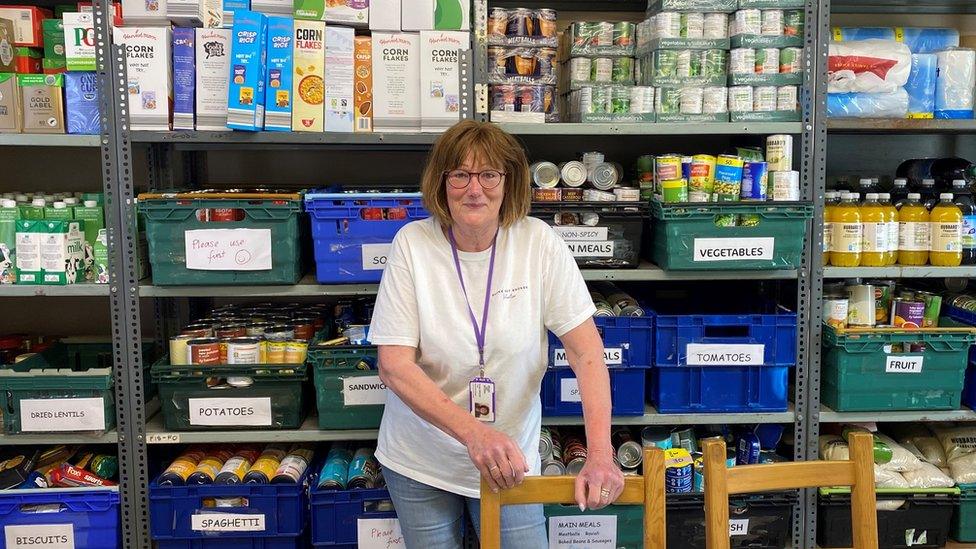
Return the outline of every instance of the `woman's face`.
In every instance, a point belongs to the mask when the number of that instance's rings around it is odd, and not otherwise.
[[[504,174],[493,188],[485,188],[492,184],[475,175],[471,175],[467,186],[463,188],[456,188],[452,185],[450,176],[444,176],[448,179],[445,183],[449,208],[453,221],[460,226],[474,228],[487,226],[498,221],[504,194],[505,178]],[[502,173],[503,167],[477,160],[474,154],[468,154],[463,163],[455,169],[471,173],[485,172],[491,170]]]

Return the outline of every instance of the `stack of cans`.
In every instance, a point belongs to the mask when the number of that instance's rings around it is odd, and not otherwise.
[[[769,47],[739,47],[731,49],[729,69],[731,86],[729,90],[729,110],[734,113],[765,112],[798,112],[799,85],[802,81],[803,59],[802,37],[804,32],[804,14],[802,10],[764,9],[743,9],[734,13],[730,25],[732,35],[747,40],[761,39]],[[796,44],[789,47],[782,44]]]
[[[533,113],[544,115],[546,121],[559,121],[556,101],[556,84],[558,80],[558,66],[556,54],[558,35],[556,28],[556,11],[549,9],[531,9],[521,8],[509,9],[491,8],[488,25],[488,71],[490,108],[497,118],[506,113]]]

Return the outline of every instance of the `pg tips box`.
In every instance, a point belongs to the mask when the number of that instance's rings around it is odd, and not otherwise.
[[[264,104],[265,98],[267,18],[264,14],[250,11],[238,11],[235,15],[235,21],[232,31],[230,84],[228,90],[228,116],[227,127],[239,130],[258,131],[264,128]]]
[[[325,89],[324,79],[325,51],[325,23],[320,21],[305,21],[295,19],[294,26],[293,62],[294,66],[293,77],[294,99],[292,122],[292,131],[324,132],[324,111]]]
[[[41,267],[43,271],[43,285],[63,285],[76,283],[79,272],[83,273],[83,266],[85,258],[84,234],[83,230],[84,222],[79,220],[39,220],[38,226],[43,230],[40,237]]]
[[[354,56],[355,40],[354,28],[326,25],[325,55],[325,131],[330,132],[354,132],[354,103],[353,99],[355,55]]]
[[[265,106],[265,130],[282,131],[291,131],[292,121],[293,43],[294,21],[291,17],[268,17],[267,46],[267,76]]]
[[[67,71],[96,71],[95,33],[94,29],[93,14],[89,12],[83,13],[64,13],[63,22],[64,56],[66,63]]]
[[[452,31],[422,31],[420,35],[421,47],[421,129],[425,132],[440,132],[455,124],[460,119],[459,51],[470,48],[470,36],[468,32]]]

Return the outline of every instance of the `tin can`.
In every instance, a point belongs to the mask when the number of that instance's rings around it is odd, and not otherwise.
[[[636,202],[640,201],[640,189],[635,187],[614,187],[613,192],[616,197],[617,201],[626,202]]]
[[[676,58],[675,71],[674,75],[680,78],[686,78],[698,75],[698,70],[700,67],[700,58],[697,51],[687,50],[678,50],[676,53]],[[693,65],[693,58],[696,61]]]
[[[730,61],[729,66],[729,72],[732,74],[752,74],[757,72],[757,54],[755,49],[751,48],[737,48],[731,50],[729,57]]]
[[[548,459],[552,457],[552,434],[549,428],[543,426],[540,431],[539,448],[539,452],[542,459]]]
[[[542,37],[555,39],[558,38],[557,23],[557,15],[555,10],[547,8],[542,8],[534,10],[537,34]]]
[[[684,51],[689,50],[658,50],[653,53],[653,59],[654,75],[659,78],[666,77],[670,77],[678,75],[678,69],[680,54]],[[687,60],[687,68],[685,72],[690,71],[690,57]]]
[[[246,336],[251,337],[255,337],[264,338],[265,330],[271,326],[271,324],[266,322],[254,322],[246,326]]]
[[[703,38],[704,32],[704,14],[699,12],[691,12],[687,13],[681,13],[679,17],[680,23],[680,27],[679,36],[682,38],[697,39]]]
[[[783,171],[790,171],[793,167],[793,139],[792,135],[786,134],[768,136],[766,142],[766,157],[769,164],[769,170],[774,172]]]
[[[823,305],[824,322],[828,325],[836,329],[846,329],[848,326],[849,304],[848,297],[843,293],[825,293]]]
[[[546,161],[540,161],[534,163],[529,167],[533,182],[537,187],[544,188],[552,188],[558,186],[560,179],[560,169],[554,163]]]
[[[767,162],[744,162],[742,186],[741,184],[741,198],[744,200],[750,200],[763,201],[767,200],[768,178]]]
[[[720,202],[737,201],[740,199],[744,164],[742,159],[738,156],[726,155],[718,155],[716,162],[715,181],[714,185],[715,199]]]
[[[702,114],[703,110],[703,104],[704,92],[703,88],[697,87],[686,87],[680,89],[680,112],[687,115],[694,114]]]
[[[562,200],[570,202],[579,202],[583,200],[583,196],[584,190],[579,188],[565,188],[561,189],[562,194]]]
[[[634,81],[634,58],[628,57],[618,57],[612,59],[611,74],[611,81],[616,84],[632,84]]]
[[[238,324],[227,324],[215,328],[214,333],[216,338],[223,339],[242,337],[246,336],[246,328],[244,324]]]
[[[779,61],[779,73],[786,74],[792,74],[801,73],[803,69],[802,65],[803,59],[803,49],[796,47],[788,47],[780,50]]]
[[[516,94],[516,86],[513,84],[504,84],[502,85],[494,85],[490,86],[491,104],[491,110],[498,111],[514,112],[517,103]]]
[[[771,112],[776,110],[777,102],[777,88],[773,86],[758,86],[754,88],[753,112]]]
[[[672,442],[670,428],[658,426],[646,426],[641,431],[642,446],[645,448],[655,447],[664,450],[672,448]]]
[[[579,187],[585,184],[587,172],[586,167],[581,161],[568,161],[559,165],[560,175],[564,185],[571,187]]]
[[[892,325],[897,328],[908,329],[915,329],[924,326],[925,306],[925,301],[911,301],[900,298],[896,298],[892,300],[892,314],[891,312]]]
[[[758,9],[742,9],[735,12],[735,22],[736,34],[743,35],[760,35],[762,30],[762,11]]]
[[[636,25],[631,22],[617,22],[613,24],[613,34],[612,43],[614,46],[625,47],[629,47],[635,43],[635,33]]]
[[[715,114],[728,112],[728,102],[727,98],[728,94],[727,88],[723,87],[705,87],[703,90],[703,106],[702,111],[706,114]]]
[[[726,74],[726,67],[728,56],[726,50],[714,49],[702,51],[702,67],[701,74],[706,77],[723,76]]]
[[[283,325],[277,325],[266,328],[264,336],[267,341],[285,341],[295,339],[295,332],[293,326],[281,324]]]
[[[589,169],[587,175],[587,181],[595,188],[599,190],[608,191],[614,187],[619,180],[620,175],[617,171],[616,167],[611,163],[604,162],[596,165]]]
[[[629,88],[630,92],[630,112],[636,114],[645,114],[654,112],[654,88],[649,86],[635,86]]]
[[[622,468],[636,468],[642,463],[642,446],[634,438],[633,434],[628,427],[619,427],[614,429],[611,435],[611,441],[616,450],[616,456]]]
[[[332,445],[327,455],[326,460],[321,469],[317,487],[324,490],[345,490],[347,481],[349,474],[349,466],[352,459],[352,453],[343,443],[337,443]]]
[[[181,333],[188,335],[193,335],[197,337],[212,337],[214,336],[212,324],[191,324],[184,327]]]
[[[758,436],[751,432],[745,432],[740,435],[737,447],[736,462],[737,466],[754,464],[758,464],[761,447]]]
[[[654,16],[653,20],[656,30],[656,36],[659,38],[679,38],[681,33],[681,18],[679,13],[675,12],[661,12]]]
[[[779,9],[764,9],[761,13],[761,34],[765,36],[781,36],[784,32],[784,11]]]
[[[630,89],[626,87],[614,87],[611,91],[611,105],[610,112],[614,114],[626,114],[630,112],[631,108],[631,102]]]
[[[711,155],[700,154],[692,157],[691,174],[688,186],[688,199],[692,202],[705,202],[709,201],[714,190],[714,186],[716,162],[716,158]]]
[[[207,454],[197,465],[193,473],[187,478],[186,483],[192,485],[212,484],[224,463],[234,455],[229,447],[223,446],[210,450]]]
[[[510,57],[509,53],[511,49],[499,46],[489,46],[487,49],[487,62],[489,73],[495,76],[504,78],[509,73],[508,65],[508,61]]]
[[[569,60],[569,75],[571,81],[587,82],[590,81],[592,70],[592,61],[590,58],[580,57],[574,57]]]
[[[199,338],[186,341],[186,356],[187,364],[200,365],[211,365],[220,363],[220,356],[221,348],[219,340],[212,338]]]
[[[274,484],[292,484],[297,483],[306,470],[314,454],[312,447],[304,445],[295,445],[281,461],[271,481]]]
[[[674,180],[666,180],[662,182],[662,198],[665,203],[680,203],[689,201],[689,193],[688,184],[685,179],[678,179]]]
[[[876,325],[881,326],[888,325],[890,320],[891,303],[895,286],[895,280],[870,280],[865,282],[873,286],[875,297],[875,321]]]
[[[855,284],[846,287],[849,301],[848,318],[848,325],[854,327],[875,327],[876,307],[874,289],[872,285],[868,284]]]
[[[778,74],[780,62],[780,50],[776,48],[760,48],[755,51],[755,64],[754,71],[758,74]]]
[[[727,14],[715,12],[704,13],[703,28],[703,38],[710,39],[720,39],[728,37],[728,19]]]
[[[244,483],[249,484],[266,484],[270,482],[278,468],[282,459],[286,456],[286,446],[279,444],[270,444],[264,450],[248,471],[244,478]]]
[[[304,363],[307,356],[307,350],[308,346],[307,342],[294,340],[294,341],[285,342],[284,355],[284,363],[289,364],[300,364]]]
[[[923,322],[922,327],[927,328],[931,328],[938,327],[938,321],[941,310],[942,296],[929,292],[919,291],[916,294],[916,300],[920,300],[924,303]]]
[[[265,357],[266,364],[282,364],[286,363],[285,360],[286,349],[287,343],[283,341],[264,341]]]
[[[783,34],[787,36],[804,36],[804,24],[805,16],[803,10],[784,10],[783,19]]]
[[[573,45],[577,47],[584,47],[592,45],[591,42],[592,38],[598,31],[595,23],[586,21],[580,21],[578,22],[574,22],[570,27],[570,32]]]
[[[609,46],[613,45],[614,35],[614,23],[602,21],[594,23],[594,28],[596,32],[592,45],[601,46]]]
[[[197,465],[206,455],[204,449],[200,447],[191,447],[186,450],[170,464],[160,476],[158,482],[160,486],[181,486],[185,484],[186,480],[195,469]]]
[[[682,157],[675,154],[664,154],[656,157],[655,170],[655,175],[657,180],[662,182],[668,180],[681,179],[682,163]]]
[[[562,200],[563,194],[563,189],[557,188],[532,188],[532,200],[536,202],[557,202]]]
[[[543,459],[541,471],[542,476],[562,476],[566,474],[566,469],[562,462],[552,459]]]
[[[488,30],[488,34],[492,37],[496,39],[505,37],[507,31],[509,18],[507,9],[495,7],[489,11]]]
[[[692,491],[693,481],[693,461],[690,453],[686,450],[682,448],[671,448],[664,451],[665,471],[665,487],[667,493],[685,493]]]
[[[250,468],[252,463],[257,460],[260,455],[258,449],[248,448],[241,448],[229,459],[224,463],[217,475],[214,482],[217,484],[238,484],[242,483],[245,475]]]
[[[799,184],[799,173],[796,171],[778,171],[772,173],[773,197],[773,201],[800,201]]]
[[[576,436],[568,436],[564,439],[563,454],[562,452],[563,461],[566,466],[567,474],[573,475],[577,475],[580,471],[585,463],[587,456],[587,449],[580,438]]]
[[[790,112],[798,110],[798,86],[782,86],[777,89],[777,110]]]
[[[170,338],[169,344],[170,364],[175,366],[191,364],[188,362],[187,343],[191,340],[195,339],[195,337],[190,335],[178,335]]]
[[[507,26],[505,34],[509,38],[528,37],[534,36],[534,23],[532,10],[524,8],[516,8],[507,12]]]
[[[754,103],[753,90],[752,86],[733,86],[728,89],[728,107],[730,112],[752,112]]]
[[[655,111],[659,114],[676,114],[680,113],[681,97],[681,88],[658,88],[655,97]]]
[[[296,340],[310,341],[315,335],[316,329],[316,319],[311,317],[296,316],[292,320],[292,325]]]
[[[260,354],[261,340],[257,338],[238,337],[228,340],[226,344],[227,364],[256,364],[260,363]]]

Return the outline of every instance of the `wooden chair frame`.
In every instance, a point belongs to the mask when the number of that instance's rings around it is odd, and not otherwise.
[[[522,484],[514,488],[494,493],[482,478],[480,507],[481,519],[481,549],[501,549],[501,506],[506,505],[529,504],[566,504],[575,503],[575,476],[534,476],[525,478]],[[623,492],[614,503],[619,504],[644,505],[643,523],[644,527],[643,544],[644,549],[665,549],[666,542],[664,467],[664,452],[657,448],[645,448],[643,458],[644,476],[626,476]]]
[[[819,461],[726,467],[726,444],[722,441],[708,441],[704,444],[706,535],[708,549],[726,549],[730,548],[729,527],[729,495],[804,488],[839,486],[851,486],[853,549],[878,549],[878,539],[872,435],[864,432],[854,432],[848,435],[850,459],[845,461]]]

